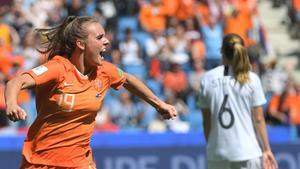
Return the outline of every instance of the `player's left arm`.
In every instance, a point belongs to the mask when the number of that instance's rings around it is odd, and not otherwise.
[[[151,105],[166,119],[172,119],[176,117],[177,116],[177,112],[174,106],[168,104],[159,99],[144,83],[134,76],[129,74],[126,74],[126,79],[124,85],[125,88],[132,93],[138,96],[142,99],[149,103]]]
[[[262,106],[256,106],[252,108],[253,114],[253,122],[258,135],[258,137],[261,142],[261,144],[263,152],[263,160],[264,168],[269,169],[277,169],[278,167],[278,165],[274,156],[271,150],[271,149],[268,138],[265,120]]]

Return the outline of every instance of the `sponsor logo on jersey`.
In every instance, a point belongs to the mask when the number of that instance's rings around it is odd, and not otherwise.
[[[96,98],[99,98],[101,95],[101,93],[97,93],[96,96]]]

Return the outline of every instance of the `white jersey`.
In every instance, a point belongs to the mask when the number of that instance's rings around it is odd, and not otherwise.
[[[261,83],[257,75],[252,72],[249,73],[250,81],[242,86],[235,80],[231,69],[229,67],[228,75],[224,75],[225,70],[225,66],[219,66],[205,73],[201,81],[200,102],[200,107],[202,108],[209,109],[211,113],[211,123],[210,132],[207,145],[207,159],[210,161],[220,161],[224,160],[233,161],[240,161],[252,159],[261,156],[262,154],[256,135],[252,120],[252,116],[251,107],[260,106],[266,103],[266,100],[262,88]]]

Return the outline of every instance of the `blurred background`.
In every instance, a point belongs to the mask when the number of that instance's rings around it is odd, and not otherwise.
[[[167,102],[175,105],[180,117],[172,121],[163,121],[149,105],[124,90],[108,92],[103,106],[96,119],[97,123],[92,141],[93,152],[98,168],[105,169],[204,169],[206,165],[205,160],[205,143],[202,130],[202,117],[198,105],[198,96],[200,79],[204,72],[218,65],[221,59],[220,48],[223,35],[230,33],[237,33],[244,39],[252,65],[252,70],[259,75],[268,101],[264,108],[271,145],[278,161],[281,169],[300,169],[300,65],[299,61],[300,53],[300,0],[84,0],[0,0],[0,139],[0,168],[7,169],[18,168],[21,157],[22,144],[29,126],[33,121],[36,115],[34,90],[23,90],[18,99],[19,104],[25,109],[29,117],[26,121],[14,123],[9,121],[5,116],[4,88],[7,81],[25,70],[33,68],[47,61],[47,57],[40,54],[36,51],[39,37],[34,33],[34,28],[49,27],[57,25],[68,15],[84,15],[95,16],[105,28],[107,37],[111,42],[105,58],[127,72],[135,75],[150,87],[154,93]]]

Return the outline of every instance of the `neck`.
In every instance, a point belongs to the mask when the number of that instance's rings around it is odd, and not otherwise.
[[[230,66],[231,65],[230,61],[227,60],[229,59],[224,58],[224,55],[222,59],[222,64],[225,66]]]
[[[84,75],[88,74],[91,70],[89,68],[88,70],[84,63],[84,56],[83,52],[74,52],[71,57],[70,60],[71,63],[76,67],[78,71]]]

